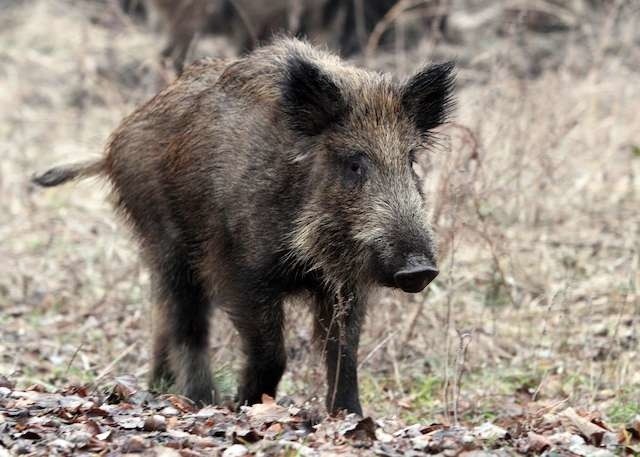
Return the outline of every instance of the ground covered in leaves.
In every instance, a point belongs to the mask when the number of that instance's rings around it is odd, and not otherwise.
[[[133,377],[122,376],[100,391],[84,386],[71,386],[57,392],[47,392],[41,385],[18,390],[6,379],[0,379],[0,447],[0,455],[69,455],[96,454],[104,455],[137,454],[185,457],[211,455],[234,457],[249,455],[313,456],[320,455],[373,455],[403,457],[436,454],[447,456],[507,456],[516,453],[527,455],[605,457],[623,453],[634,454],[640,451],[640,415],[625,428],[611,429],[599,415],[556,404],[530,404],[523,415],[498,424],[487,422],[474,427],[436,423],[422,423],[406,426],[395,420],[353,416],[325,417],[315,405],[284,405],[264,395],[263,403],[241,408],[239,413],[224,407],[196,407],[187,399],[174,395],[155,396],[140,388]]]
[[[17,454],[157,452],[252,453],[299,455],[318,453],[366,454],[477,453],[580,455],[636,453],[640,394],[640,83],[640,12],[636,1],[592,2],[587,0],[522,2],[452,0],[451,24],[458,38],[443,40],[430,36],[413,47],[392,46],[355,59],[355,64],[405,77],[427,61],[457,60],[458,106],[453,121],[442,129],[432,150],[418,157],[440,250],[440,276],[421,294],[409,295],[385,291],[372,297],[368,321],[361,339],[359,376],[363,412],[374,419],[327,419],[318,399],[325,396],[324,366],[312,343],[308,314],[300,303],[287,304],[287,371],[279,387],[278,403],[234,413],[226,409],[196,410],[178,396],[154,397],[144,392],[148,368],[151,303],[148,276],[127,227],[113,213],[105,183],[90,180],[46,190],[31,187],[28,177],[53,165],[97,157],[117,123],[175,77],[158,59],[164,39],[120,11],[116,1],[25,0],[0,2],[0,220],[0,375],[7,376],[0,384],[0,456]],[[219,393],[227,401],[234,396],[241,364],[238,338],[225,315],[214,315],[210,350]],[[526,5],[541,7],[565,24],[561,30],[540,32],[527,24]],[[195,48],[198,55],[231,56],[235,48],[221,37],[205,36]],[[275,417],[260,419],[261,410]]]

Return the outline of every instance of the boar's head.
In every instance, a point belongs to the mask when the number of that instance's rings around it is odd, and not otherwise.
[[[436,249],[421,183],[414,169],[415,157],[429,146],[433,130],[444,122],[453,104],[452,93],[454,83],[453,64],[449,63],[427,66],[403,83],[388,76],[345,67],[327,68],[303,56],[289,57],[285,76],[281,86],[281,107],[286,121],[296,138],[292,161],[305,164],[308,193],[291,240],[296,257],[313,270],[320,270],[330,283],[361,282],[398,288],[413,293],[421,291],[437,276]]]

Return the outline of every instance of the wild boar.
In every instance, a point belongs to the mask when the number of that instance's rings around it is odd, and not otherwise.
[[[324,347],[328,388],[326,403],[331,412],[345,409],[362,415],[357,382],[357,351],[370,291],[377,287],[393,287],[413,294],[421,291],[438,275],[435,245],[420,182],[412,166],[417,154],[429,147],[434,129],[444,122],[453,104],[454,74],[451,62],[426,66],[406,81],[350,66],[336,57],[297,39],[283,38],[238,60],[205,60],[188,67],[184,75],[124,120],[109,139],[104,159],[54,168],[33,179],[40,186],[54,186],[76,178],[102,174],[111,182],[117,208],[132,225],[152,273],[157,311],[155,318],[152,375],[153,384],[172,382],[182,394],[204,404],[216,400],[208,352],[210,317],[215,307],[227,311],[241,337],[246,364],[239,386],[240,404],[260,403],[262,394],[273,396],[286,365],[283,302],[293,296],[307,297],[314,315],[316,340]]]

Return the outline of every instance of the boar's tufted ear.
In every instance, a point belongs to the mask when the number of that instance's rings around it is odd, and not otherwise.
[[[411,78],[402,89],[402,105],[421,133],[426,134],[446,121],[454,106],[453,90],[455,85],[454,62],[445,63],[427,66]]]
[[[282,103],[283,109],[293,129],[305,135],[312,136],[319,134],[328,127],[341,121],[347,110],[347,105],[339,88],[317,65],[301,57],[297,56],[289,59],[282,85]]]

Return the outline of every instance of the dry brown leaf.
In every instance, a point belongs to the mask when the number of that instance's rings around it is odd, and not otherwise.
[[[284,429],[283,425],[280,423],[277,422],[272,424],[266,429],[266,432],[270,433],[275,434],[281,433]]]
[[[85,421],[83,425],[85,429],[90,435],[95,436],[101,433],[101,429],[99,425],[93,420],[90,419]]]
[[[359,418],[354,415],[349,415],[345,420],[346,426],[343,425],[340,430],[342,435],[348,438],[360,441],[367,440],[376,440],[376,425],[370,416],[356,421],[353,420]],[[349,423],[350,419],[352,423]]]
[[[538,434],[534,432],[528,432],[527,437],[527,451],[537,454],[541,453],[546,450],[552,447],[552,442],[548,438],[543,435]]]
[[[624,430],[628,433],[630,439],[636,440],[640,440],[640,415],[636,415],[629,425],[626,426]]]
[[[182,412],[186,412],[191,413],[196,411],[195,405],[188,399],[184,397],[176,395],[167,395],[165,398],[178,410]]]
[[[195,415],[195,417],[202,418],[208,418],[218,414],[224,414],[224,411],[219,408],[215,406],[206,406],[208,407],[201,408]]]
[[[165,417],[161,415],[156,414],[145,418],[143,426],[143,430],[148,431],[165,431],[167,427]]]
[[[478,426],[473,429],[473,434],[481,440],[494,440],[503,439],[508,437],[508,432],[503,428],[489,422],[485,422],[483,425]]]
[[[28,391],[32,391],[41,393],[45,393],[46,392],[46,388],[43,385],[39,384],[36,383],[31,385],[24,390]]]
[[[607,430],[591,422],[578,414],[573,408],[569,407],[564,410],[560,415],[562,417],[566,419],[566,426],[573,429],[586,439],[588,443],[598,446],[601,444]]]
[[[279,405],[270,397],[263,395],[263,403],[260,403],[253,405],[246,409],[247,416],[253,426],[260,426],[276,422],[290,422],[291,417],[287,408]]]
[[[144,419],[140,417],[128,415],[117,415],[112,417],[119,427],[129,430],[130,429],[141,429],[144,424]]]
[[[128,437],[122,447],[122,451],[125,452],[136,453],[141,452],[145,450],[147,446],[146,440],[142,437],[137,435],[133,435],[135,436]]]
[[[231,434],[234,444],[240,444],[253,443],[259,441],[263,438],[262,434],[252,428],[248,427],[236,427]]]

